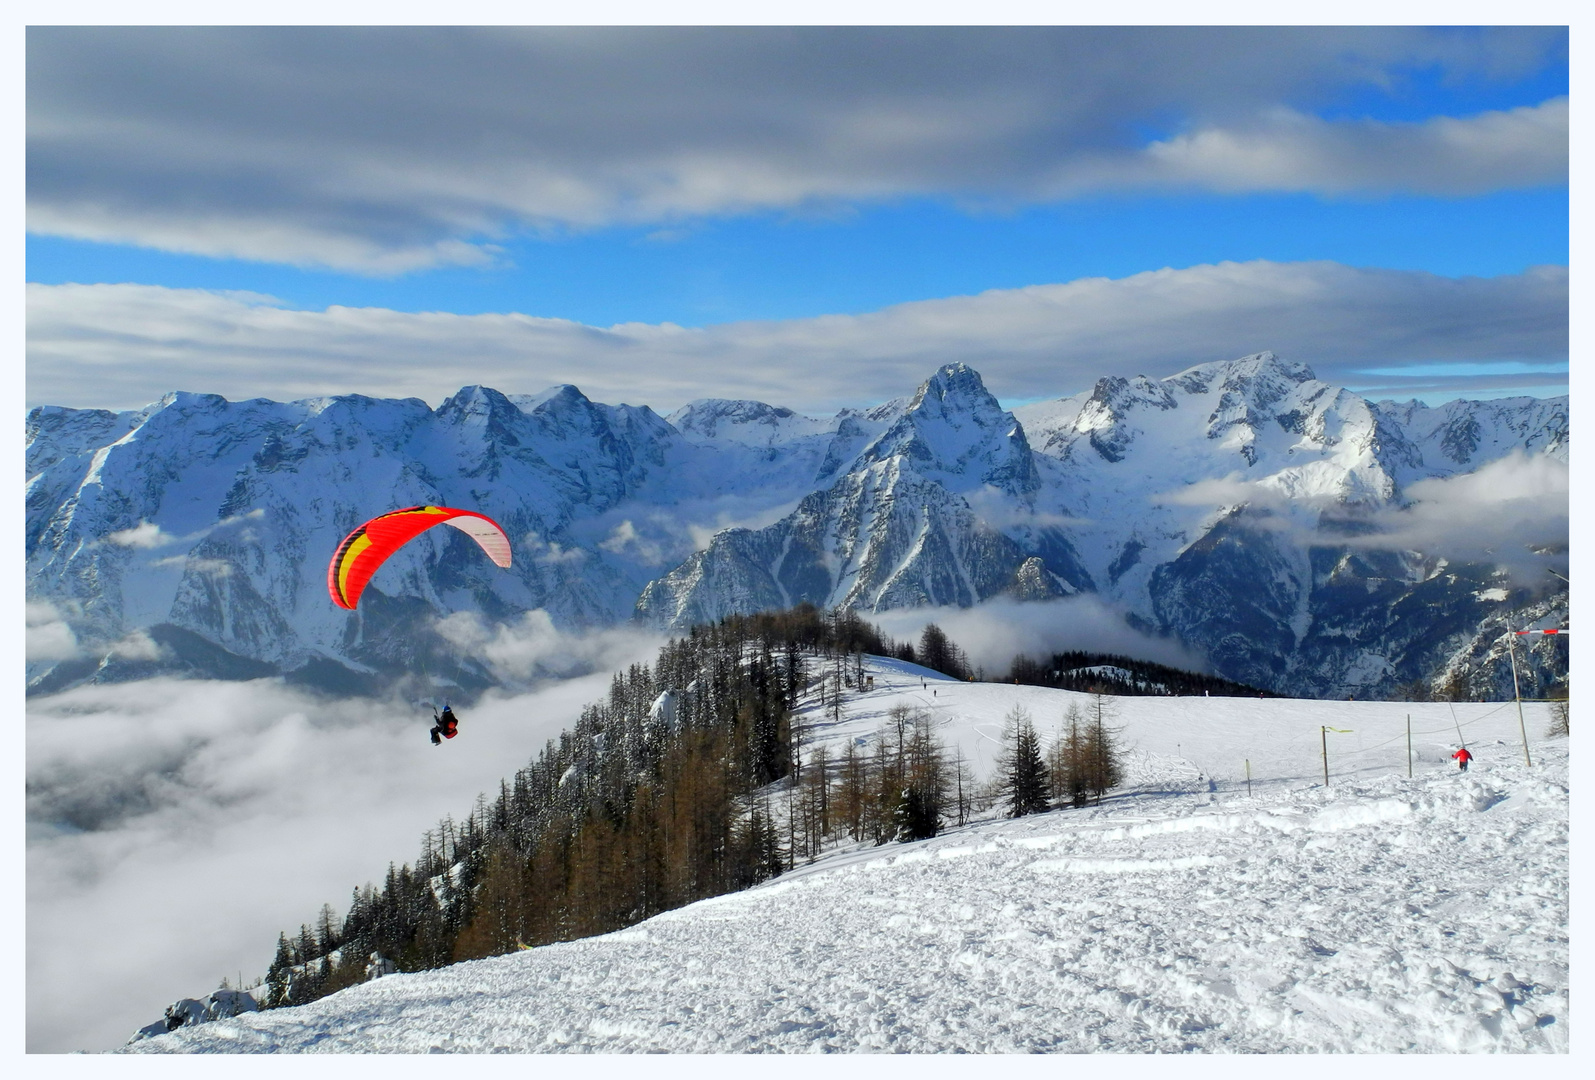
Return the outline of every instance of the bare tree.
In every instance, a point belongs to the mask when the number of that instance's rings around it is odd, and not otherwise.
[[[1551,714],[1551,723],[1547,733],[1550,737],[1568,737],[1570,733],[1569,729],[1570,717],[1570,702],[1567,698],[1551,702],[1550,708]]]
[[[1121,784],[1123,777],[1123,759],[1118,744],[1119,729],[1111,723],[1116,715],[1116,703],[1102,694],[1094,694],[1091,707],[1093,722],[1087,734],[1088,751],[1089,785],[1099,806],[1103,793]]]

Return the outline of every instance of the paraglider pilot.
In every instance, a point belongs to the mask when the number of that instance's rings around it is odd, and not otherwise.
[[[1465,746],[1455,752],[1452,756],[1459,764],[1459,771],[1464,772],[1468,771],[1469,763],[1473,756]]]
[[[442,738],[452,739],[456,736],[458,722],[449,705],[445,705],[441,715],[434,712],[435,726],[431,727],[430,734],[431,742],[435,745],[439,745]]]

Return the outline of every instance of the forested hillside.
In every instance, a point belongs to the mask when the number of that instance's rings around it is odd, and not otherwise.
[[[915,646],[893,642],[850,610],[826,613],[805,604],[788,612],[729,617],[669,642],[653,666],[636,665],[614,677],[607,700],[586,706],[576,724],[458,822],[448,818],[425,835],[415,863],[390,868],[383,883],[356,889],[342,921],[330,907],[293,937],[282,935],[261,996],[266,1007],[305,1003],[388,970],[414,971],[613,930],[699,899],[745,888],[819,853],[828,841],[932,835],[944,809],[962,823],[974,797],[972,779],[942,753],[927,727],[906,712],[899,718],[895,746],[829,763],[822,747],[805,759],[802,734],[790,722],[801,693],[832,709],[862,684],[864,653],[914,660],[920,654],[951,675],[969,678],[963,652],[933,625]],[[757,792],[790,774],[795,784],[795,810],[776,820]]]

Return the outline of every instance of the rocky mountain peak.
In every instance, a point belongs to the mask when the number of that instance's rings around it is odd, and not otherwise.
[[[1265,407],[1304,383],[1316,381],[1316,375],[1307,364],[1283,359],[1270,351],[1263,351],[1233,360],[1211,362],[1194,366],[1161,381],[1188,394],[1201,395],[1216,391],[1227,391],[1239,395],[1255,407]]]
[[[910,405],[911,410],[934,408],[939,404],[945,408],[979,408],[988,405],[998,407],[977,371],[963,363],[955,363],[943,366],[920,386]]]
[[[1023,498],[1034,492],[1039,482],[1022,425],[989,393],[977,371],[962,363],[944,366],[922,384],[905,410],[860,457],[860,466],[896,457],[904,460],[920,475],[933,479],[951,491],[961,492],[989,485]]]
[[[445,400],[437,409],[438,419],[455,423],[483,422],[496,415],[501,416],[519,411],[507,396],[496,390],[478,385],[465,386]]]
[[[591,406],[591,400],[577,387],[570,384],[559,384],[534,395],[508,395],[508,400],[522,411],[529,414],[540,411],[555,413],[576,409],[584,409]]]
[[[798,416],[793,410],[756,401],[706,398],[694,400],[666,417],[666,421],[686,436],[711,439],[723,436],[749,442],[751,430],[754,441],[767,442],[780,430],[783,421],[790,421]]]

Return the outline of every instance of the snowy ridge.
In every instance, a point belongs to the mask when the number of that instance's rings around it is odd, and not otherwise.
[[[1456,729],[1447,705],[1140,697],[1113,702],[1130,756],[1129,783],[1098,807],[975,823],[923,842],[841,850],[756,888],[683,907],[616,933],[364,984],[306,1006],[226,1019],[134,1043],[128,1052],[1157,1052],[1566,1052],[1568,1048],[1568,744],[1534,737],[1534,766],[1525,766],[1511,706],[1458,704],[1456,720],[1478,759],[1464,776],[1447,759]],[[895,704],[930,709],[943,739],[988,773],[1004,713],[1021,703],[1050,736],[1069,703],[1090,704],[1086,696],[1032,687],[958,683],[908,665],[871,658],[876,689],[849,697],[842,721],[815,729],[818,742],[868,741]],[[1329,787],[1319,777],[1320,725],[1332,725]],[[1405,716],[1414,727],[1415,776],[1406,777]],[[1530,732],[1545,731],[1545,712],[1532,706]],[[1252,789],[1242,780],[1242,758],[1251,761]]]
[[[946,366],[921,385],[909,404],[832,485],[805,498],[789,516],[762,530],[733,530],[716,536],[708,548],[645,588],[637,603],[638,616],[663,627],[678,629],[731,614],[804,601],[823,607],[845,606],[869,611],[922,606],[968,606],[1021,585],[1018,574],[1035,555],[979,517],[969,499],[977,494],[1021,510],[1035,497],[1040,481],[1022,425],[991,396],[975,371],[959,363]],[[1045,568],[1064,581],[1077,573],[1067,541],[1059,537],[1043,559]],[[1047,580],[1032,566],[1030,589]]]

